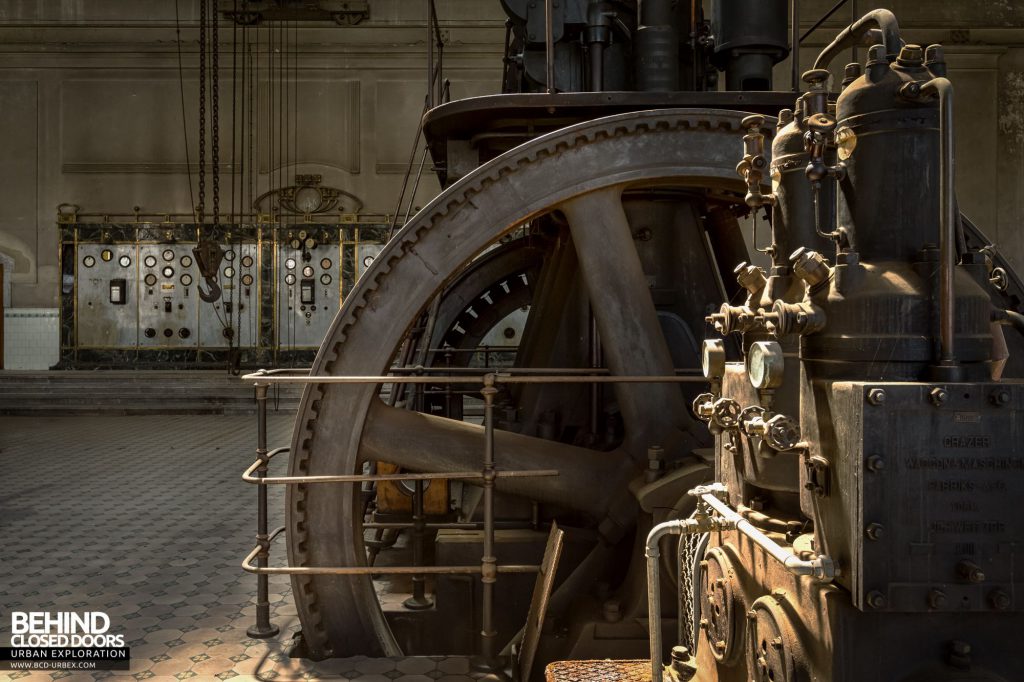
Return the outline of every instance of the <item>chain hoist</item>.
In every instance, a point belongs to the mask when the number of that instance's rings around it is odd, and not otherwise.
[[[215,11],[211,20],[211,102],[212,108],[211,117],[212,147],[212,178],[213,200],[213,223],[215,227],[220,225],[219,158],[219,38],[218,31],[219,19]]]
[[[206,158],[206,75],[207,23],[212,21],[212,55],[213,77],[212,83],[213,107],[213,164],[214,218],[215,224],[219,223],[219,184],[218,177],[219,149],[218,130],[216,119],[218,114],[217,89],[217,22],[216,11],[211,18],[208,14],[208,0],[200,0],[199,105],[199,200],[197,221],[199,230],[199,242],[193,252],[199,270],[207,286],[206,290],[197,286],[197,292],[201,300],[211,304],[221,298],[222,290],[216,278],[225,253],[218,244],[208,239],[203,230],[205,219]]]

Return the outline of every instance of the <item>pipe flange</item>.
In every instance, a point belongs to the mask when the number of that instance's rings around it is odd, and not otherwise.
[[[748,625],[747,664],[752,679],[767,682],[795,682],[803,677],[805,670],[804,656],[790,619],[783,607],[784,595],[774,594],[763,596],[755,601],[747,615]]]
[[[724,665],[734,665],[739,659],[742,648],[744,620],[741,616],[742,606],[737,595],[741,593],[733,567],[725,552],[719,547],[714,547],[708,551],[701,563],[702,570],[700,592],[700,624],[715,659]]]

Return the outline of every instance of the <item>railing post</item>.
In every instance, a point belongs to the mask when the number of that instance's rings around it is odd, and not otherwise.
[[[495,654],[495,647],[497,634],[494,624],[494,600],[497,577],[497,561],[494,548],[495,540],[494,495],[495,474],[494,457],[494,396],[498,392],[494,385],[496,377],[492,374],[487,374],[484,378],[484,385],[481,391],[484,401],[484,426],[485,430],[483,468],[483,491],[484,525],[483,554],[481,561],[482,602],[480,644],[480,655],[476,667],[500,675],[502,666]]]
[[[268,638],[276,636],[279,632],[279,628],[270,622],[268,574],[257,574],[257,590],[256,623],[247,629],[247,635],[252,638]],[[258,478],[262,479],[266,476],[268,468],[267,427],[267,405],[269,384],[257,382],[255,386],[255,397],[257,405],[258,432],[257,439],[257,456],[261,463],[255,472]],[[261,547],[257,557],[257,567],[266,568],[269,562],[268,516],[267,486],[260,483],[257,487],[257,544]]]
[[[424,480],[415,480],[414,485],[413,510],[413,565],[419,567],[423,565],[423,548],[425,529],[424,494]],[[421,574],[414,574],[412,578],[412,586],[413,592],[412,596],[403,602],[405,607],[412,610],[424,610],[433,607],[433,600],[426,597],[425,592],[425,576]]]

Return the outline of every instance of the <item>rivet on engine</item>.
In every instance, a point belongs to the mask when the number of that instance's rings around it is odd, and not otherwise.
[[[948,392],[944,389],[940,387],[936,387],[931,390],[930,395],[931,402],[936,406],[940,406],[948,400]]]
[[[931,608],[936,609],[940,609],[945,607],[947,603],[946,595],[941,590],[935,589],[931,589],[928,595],[928,603]]]
[[[989,596],[993,607],[999,610],[1007,610],[1011,605],[1012,601],[1008,593],[1002,590],[996,590]]]
[[[867,398],[868,402],[873,405],[880,405],[884,403],[886,399],[886,392],[881,388],[873,388],[868,391]]]
[[[998,406],[1003,406],[1009,404],[1011,400],[1011,396],[1010,391],[1004,388],[1002,389],[998,389],[992,393],[991,398],[992,403]]]
[[[866,599],[868,605],[874,609],[883,609],[887,604],[887,598],[880,591],[872,591],[867,594]]]
[[[882,471],[885,467],[885,463],[883,458],[876,455],[872,455],[866,459],[865,465],[868,471],[875,472]]]
[[[867,537],[872,540],[880,540],[884,533],[883,525],[876,523],[870,523],[865,530]]]

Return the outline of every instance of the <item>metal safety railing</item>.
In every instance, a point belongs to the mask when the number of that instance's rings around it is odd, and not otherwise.
[[[268,575],[412,575],[414,594],[406,604],[409,608],[428,608],[431,604],[425,599],[423,578],[427,575],[480,575],[482,590],[481,610],[480,657],[484,668],[499,669],[495,654],[494,597],[498,574],[538,572],[541,567],[533,565],[499,565],[495,556],[494,486],[498,478],[558,476],[559,471],[552,469],[502,471],[496,468],[494,453],[494,398],[501,384],[703,383],[704,377],[684,369],[672,375],[646,376],[612,376],[606,368],[519,368],[481,373],[480,368],[452,368],[399,367],[384,376],[311,376],[307,370],[282,369],[257,371],[241,378],[254,384],[258,421],[257,458],[243,473],[243,481],[258,485],[256,544],[242,562],[242,569],[258,575],[256,623],[246,631],[253,637],[273,637],[280,630],[270,622]],[[444,473],[404,472],[293,476],[267,476],[269,462],[277,455],[291,451],[286,447],[267,449],[267,402],[269,385],[283,383],[316,384],[445,384],[479,385],[484,404],[484,443],[481,470]],[[407,523],[362,524],[364,528],[405,528],[413,530],[413,566],[269,566],[271,543],[286,531],[285,526],[268,533],[267,485],[283,485],[337,483],[375,483],[385,481],[414,481],[413,520]],[[423,482],[440,479],[479,482],[483,488],[483,553],[479,566],[422,566],[423,531],[428,528],[477,528],[476,524],[427,524],[423,512]]]

